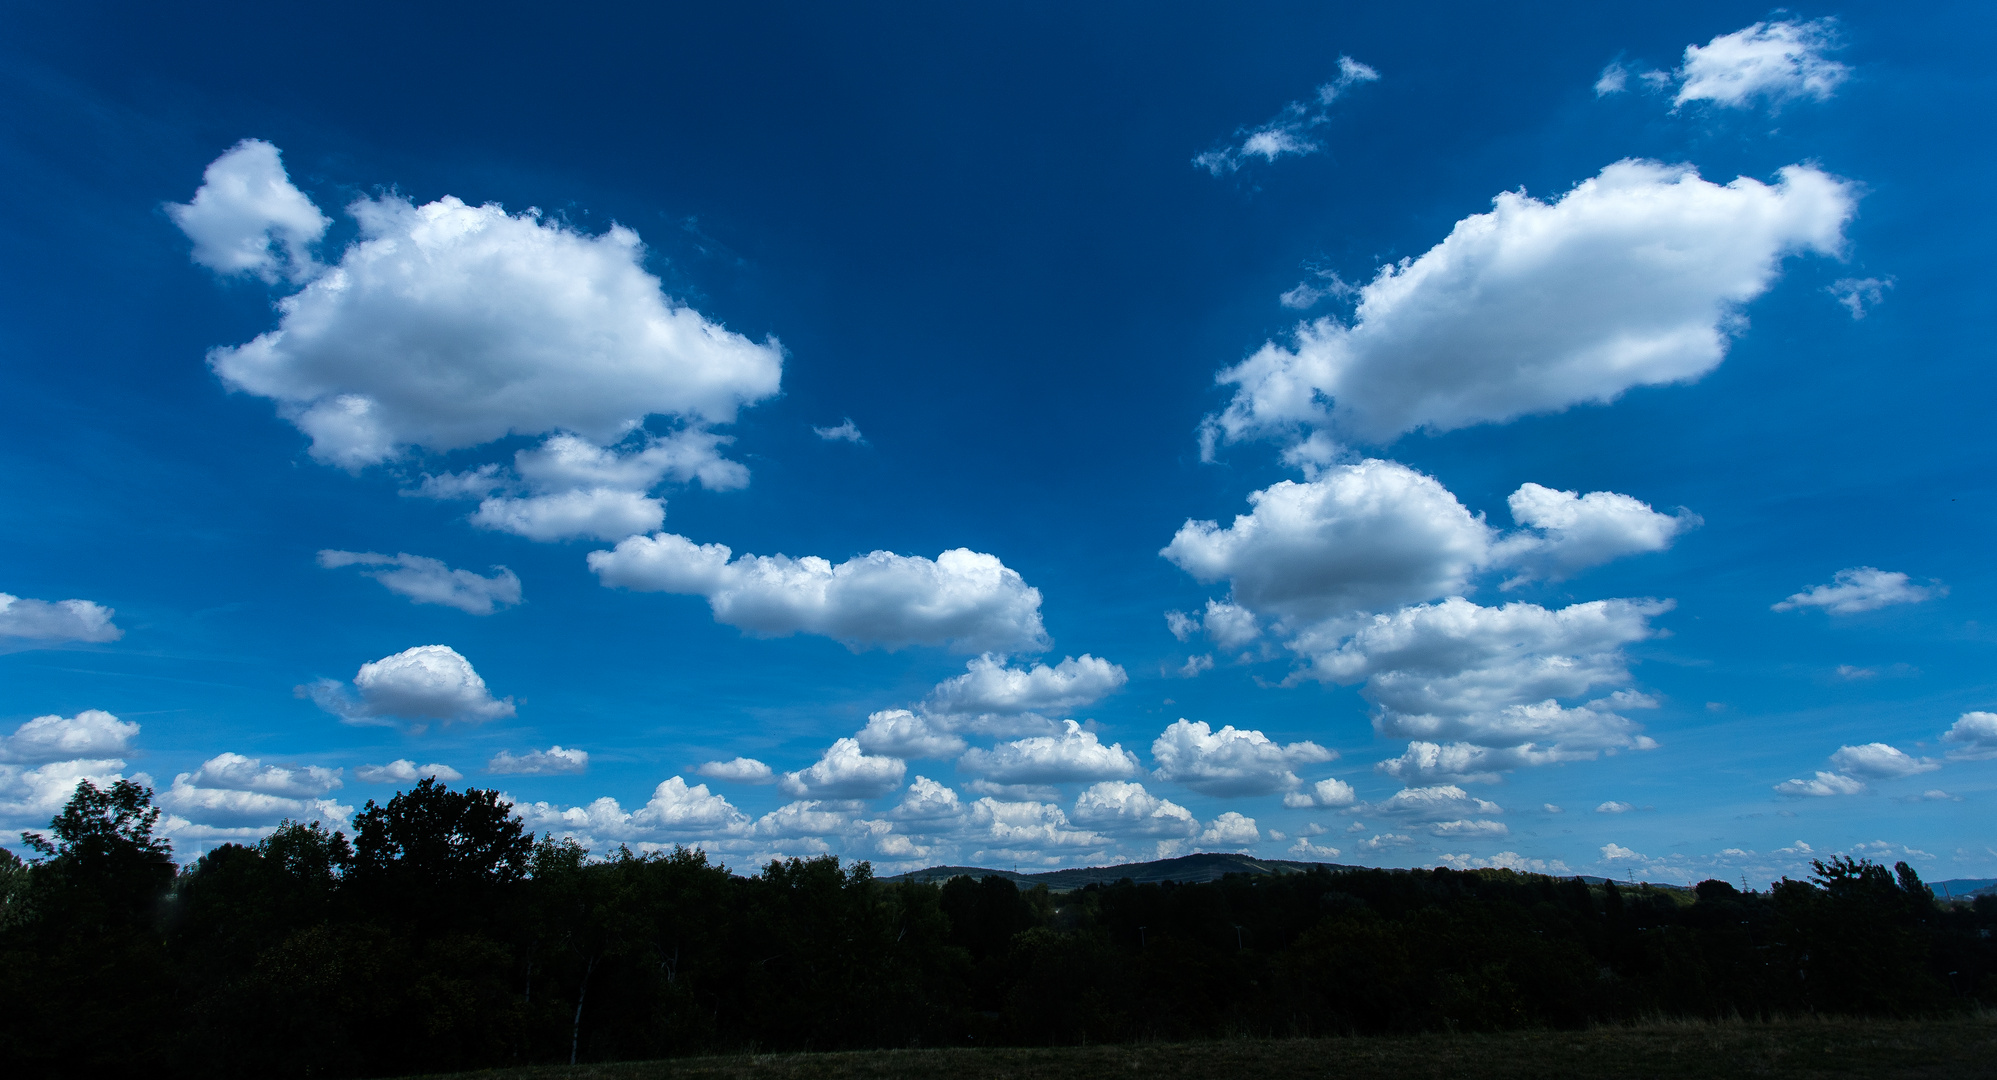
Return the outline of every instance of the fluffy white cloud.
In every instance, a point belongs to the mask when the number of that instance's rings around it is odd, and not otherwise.
[[[1078,781],[1117,780],[1130,778],[1140,771],[1138,759],[1118,743],[1104,746],[1093,732],[1084,730],[1074,720],[1066,720],[1060,734],[1026,738],[968,751],[958,762],[959,769],[1001,785],[1039,785]]]
[[[1509,835],[1509,829],[1504,823],[1491,820],[1452,820],[1433,823],[1428,826],[1428,831],[1433,835],[1446,838],[1493,838]]]
[[[356,768],[355,775],[358,780],[367,783],[387,783],[410,784],[428,776],[447,783],[460,781],[464,776],[459,771],[447,765],[436,763],[419,766],[411,759],[398,759],[383,765],[364,765]]]
[[[966,743],[962,738],[943,727],[932,717],[916,714],[904,708],[873,712],[869,716],[867,725],[855,736],[859,745],[865,752],[906,759],[929,759],[953,757],[965,751]]]
[[[280,303],[280,326],[244,345],[211,351],[210,364],[229,387],[275,400],[282,415],[311,438],[314,457],[351,469],[389,460],[411,447],[440,451],[469,448],[507,436],[569,432],[604,447],[618,442],[655,414],[697,429],[733,420],[740,408],[777,392],[783,352],[774,340],[757,344],[668,299],[644,265],[638,234],[620,225],[591,237],[533,212],[512,216],[496,205],[472,207],[451,196],[419,207],[392,193],[348,205],[361,231],[336,264]],[[238,214],[248,225],[216,229],[215,236],[257,260],[257,235],[289,224]],[[285,187],[273,148],[262,178]],[[311,207],[270,186],[301,215]]]
[[[1956,748],[1950,751],[1949,758],[1957,760],[1982,760],[1997,757],[1997,713],[1982,711],[1965,712],[1942,737],[1944,741],[1955,744]]]
[[[1877,779],[1897,778],[1940,769],[1940,763],[1927,759],[1913,757],[1888,744],[1877,742],[1868,744],[1843,746],[1831,756],[1830,761],[1834,768],[1841,772],[1859,777]]]
[[[6,648],[8,638],[39,642],[110,642],[122,637],[122,630],[111,622],[115,610],[89,601],[74,599],[52,602],[23,598],[0,592],[0,648]]]
[[[1807,608],[1821,608],[1833,614],[1851,614],[1875,610],[1893,605],[1919,603],[1946,594],[1946,589],[1938,585],[1928,586],[1913,585],[1906,573],[1881,571],[1875,568],[1861,566],[1838,571],[1831,584],[1816,586],[1806,591],[1794,594],[1772,606],[1772,610],[1785,611]]]
[[[1215,733],[1206,722],[1191,722],[1182,718],[1164,729],[1151,748],[1159,779],[1180,783],[1206,794],[1218,796],[1256,795],[1297,789],[1301,782],[1293,770],[1296,766],[1326,762],[1336,758],[1336,753],[1309,741],[1278,745],[1258,730],[1237,729],[1228,724]]]
[[[1339,59],[1339,74],[1331,81],[1319,87],[1313,100],[1291,102],[1275,117],[1260,126],[1238,130],[1234,135],[1240,140],[1197,155],[1193,160],[1194,165],[1218,176],[1237,171],[1252,156],[1272,162],[1285,155],[1307,155],[1323,149],[1308,133],[1329,121],[1328,107],[1356,84],[1379,80],[1376,70],[1345,55]]]
[[[1385,800],[1364,805],[1361,809],[1369,815],[1400,817],[1420,821],[1444,821],[1504,813],[1502,808],[1494,803],[1471,795],[1454,784],[1401,789]]]
[[[1317,618],[1450,595],[1463,591],[1469,576],[1487,560],[1492,531],[1433,478],[1393,461],[1373,459],[1325,469],[1310,482],[1284,481],[1248,496],[1253,509],[1224,529],[1210,521],[1187,521],[1160,554],[1202,582],[1231,581],[1235,602],[1252,611],[1297,618]],[[1230,638],[1245,639],[1253,635],[1222,630]],[[1206,620],[1210,634],[1215,629],[1213,610]]]
[[[1013,854],[1044,858],[1046,853],[1061,848],[1101,848],[1111,841],[1097,832],[1073,828],[1064,812],[1057,805],[1032,801],[1010,802],[987,797],[979,799],[969,807],[960,835],[962,842],[973,845],[973,856],[998,857]]]
[[[1518,852],[1502,851],[1487,858],[1463,854],[1443,854],[1437,857],[1441,862],[1458,870],[1484,868],[1508,869],[1520,872],[1565,876],[1574,873],[1563,861],[1522,857]]]
[[[744,757],[738,757],[725,761],[708,761],[697,767],[696,772],[701,776],[724,781],[756,785],[774,783],[777,779],[771,767],[760,760]]]
[[[602,797],[585,806],[563,808],[546,802],[513,805],[530,830],[597,841],[652,841],[743,836],[753,828],[750,819],[721,796],[713,794],[704,784],[690,787],[677,775],[658,784],[645,806],[627,813],[614,797]]]
[[[84,759],[52,761],[34,768],[17,765],[0,765],[0,822],[32,828],[46,828],[50,820],[73,795],[79,783],[87,781],[100,788],[125,778],[123,759]],[[149,785],[151,780],[143,774],[135,774],[132,779]]]
[[[337,682],[326,679],[299,688],[300,693],[348,723],[385,724],[398,720],[419,724],[426,721],[459,721],[476,723],[515,715],[512,699],[495,699],[468,660],[447,645],[418,646],[361,666],[353,681],[357,696]]]
[[[1189,810],[1168,800],[1150,795],[1140,783],[1104,780],[1080,792],[1074,804],[1073,821],[1085,827],[1109,834],[1168,838],[1192,836],[1200,831],[1200,825]]]
[[[262,140],[244,139],[205,168],[202,185],[188,204],[169,204],[165,209],[173,221],[194,242],[193,261],[224,275],[251,274],[273,283],[282,276],[301,280],[320,271],[310,248],[320,240],[331,223],[308,198],[291,183],[275,146]]]
[[[197,787],[262,793],[296,799],[315,798],[343,786],[340,769],[315,766],[289,766],[269,764],[236,753],[223,753],[204,762],[195,772],[179,774],[176,784],[184,782]]]
[[[1654,707],[1654,700],[1626,692],[1567,708],[1556,700],[1629,680],[1623,646],[1653,636],[1648,619],[1670,609],[1668,601],[1596,600],[1552,611],[1531,603],[1484,607],[1456,598],[1370,617],[1349,630],[1340,626],[1320,627],[1300,636],[1291,646],[1310,661],[1307,676],[1342,685],[1362,683],[1362,694],[1376,705],[1375,726],[1384,734],[1427,740],[1448,738],[1483,746],[1577,752],[1586,757],[1599,750],[1654,746],[1614,709]]]
[[[1334,777],[1316,782],[1301,791],[1290,792],[1284,796],[1283,803],[1286,807],[1295,809],[1312,808],[1339,808],[1353,805],[1357,800],[1356,791],[1347,783]]]
[[[918,774],[897,805],[887,815],[892,819],[918,825],[927,824],[931,825],[955,823],[963,817],[965,808],[956,792],[947,786]]]
[[[353,810],[323,797],[342,785],[340,770],[313,766],[266,765],[257,759],[226,752],[203,763],[196,771],[177,774],[170,788],[159,795],[158,804],[170,813],[198,825],[229,827],[269,827],[286,818],[344,823]]]
[[[637,492],[600,488],[521,497],[497,497],[485,499],[469,519],[478,527],[513,533],[542,543],[578,537],[609,541],[658,528],[664,519],[664,502]]]
[[[1262,840],[1255,820],[1234,811],[1226,811],[1217,816],[1198,838],[1198,843],[1204,846],[1244,847],[1258,843]]]
[[[717,621],[760,635],[783,636],[799,632],[822,634],[855,648],[880,647],[892,650],[911,645],[945,645],[961,651],[1039,650],[1048,644],[1039,609],[1042,595],[994,556],[959,548],[943,552],[934,560],[877,551],[834,565],[824,558],[744,555],[731,561],[731,549],[721,544],[696,545],[681,535],[661,533],[626,538],[612,550],[591,552],[587,562],[605,586],[706,597]]]
[[[1118,690],[1128,681],[1123,667],[1084,653],[1080,658],[1068,657],[1053,666],[1037,663],[1025,669],[1007,667],[1004,657],[987,654],[969,661],[967,673],[938,684],[925,705],[929,711],[945,715],[1034,712],[1055,712],[1084,706]]]
[[[89,709],[67,719],[56,714],[36,717],[20,725],[12,735],[0,740],[0,762],[32,764],[87,758],[102,759],[123,756],[129,749],[131,741],[141,730],[137,723],[123,721],[103,710]]]
[[[1616,814],[1626,813],[1636,809],[1632,804],[1620,801],[1606,801],[1599,804],[1595,809],[1595,813]]]
[[[402,553],[392,556],[369,552],[352,552],[328,549],[318,552],[318,565],[329,569],[356,565],[373,568],[362,572],[393,591],[418,603],[445,605],[476,615],[489,615],[499,608],[521,602],[521,585],[517,576],[504,566],[495,566],[493,576],[481,576],[466,570],[455,570],[439,560]]]
[[[1817,771],[1813,780],[1791,779],[1775,786],[1774,790],[1779,794],[1788,797],[1824,797],[1856,794],[1866,791],[1866,785],[1862,780],[1837,772]]]
[[[1663,551],[1681,533],[1701,523],[1699,517],[1687,511],[1674,516],[1660,513],[1631,496],[1602,491],[1584,494],[1525,483],[1507,499],[1515,521],[1528,529],[1499,541],[1492,554],[1494,561],[1520,569],[1510,585],[1537,578],[1559,580],[1626,555]]]
[[[496,774],[543,775],[579,774],[587,770],[589,754],[581,749],[566,749],[556,745],[546,750],[533,750],[517,756],[503,749],[489,760],[487,771]]]
[[[1307,838],[1300,837],[1288,850],[1289,854],[1310,860],[1337,858],[1341,853],[1340,848],[1319,845]]]
[[[793,798],[844,799],[865,799],[879,797],[899,786],[906,773],[906,764],[902,759],[867,754],[854,738],[840,738],[825,751],[820,760],[804,770],[786,773],[779,784],[780,790]]]
[[[1612,164],[1550,204],[1514,191],[1497,196],[1492,212],[1461,219],[1446,239],[1419,257],[1387,266],[1364,287],[1351,325],[1328,318],[1298,325],[1290,347],[1271,343],[1217,378],[1239,388],[1226,410],[1209,420],[1208,437],[1235,440],[1324,429],[1378,444],[1415,429],[1443,431],[1614,399],[1632,387],[1696,380],[1722,361],[1744,305],[1770,288],[1786,255],[1804,252],[1838,254],[1857,197],[1851,185],[1808,166],[1787,166],[1773,186],[1744,177],[1722,186],[1704,180],[1691,167],[1630,160]]]
[[[1688,45],[1677,76],[1679,83],[1674,106],[1703,101],[1726,107],[1744,108],[1763,101],[1776,105],[1798,97],[1826,101],[1849,74],[1849,68],[1823,55],[1837,46],[1834,20],[1826,18],[1807,22],[1785,21],[1759,22],[1732,33],[1717,36],[1704,46]]]

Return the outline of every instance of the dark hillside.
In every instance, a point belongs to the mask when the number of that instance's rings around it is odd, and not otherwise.
[[[970,867],[938,866],[883,879],[892,882],[917,882],[940,883],[957,876],[980,878],[996,875],[1026,888],[1044,884],[1051,892],[1068,892],[1092,885],[1110,885],[1127,878],[1137,884],[1159,884],[1167,882],[1186,884],[1216,881],[1231,873],[1255,876],[1303,873],[1311,871],[1357,869],[1340,864],[1260,859],[1238,853],[1202,853],[1165,860],[1031,873]]]

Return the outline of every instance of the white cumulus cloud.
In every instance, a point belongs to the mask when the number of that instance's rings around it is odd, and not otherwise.
[[[634,811],[625,811],[616,799],[605,795],[584,806],[564,807],[544,802],[514,803],[514,808],[530,830],[577,838],[585,843],[609,841],[666,841],[744,836],[754,827],[750,819],[721,796],[711,793],[705,784],[690,786],[678,775],[659,783],[645,805]]]
[[[1746,108],[1763,101],[1772,105],[1799,98],[1827,101],[1849,74],[1849,67],[1824,56],[1838,46],[1834,20],[1828,18],[1805,22],[1789,21],[1759,22],[1731,33],[1716,36],[1706,46],[1687,45],[1683,63],[1676,74],[1679,85],[1674,100],[1675,107],[1701,101],[1734,108]]]
[[[264,764],[261,760],[225,752],[203,763],[196,771],[177,774],[170,788],[159,795],[159,806],[195,825],[230,827],[274,826],[285,818],[300,820],[317,819],[331,824],[344,823],[353,810],[323,797],[341,786],[340,770],[313,766],[288,766]]]
[[[744,757],[738,757],[725,761],[708,761],[697,767],[695,771],[702,776],[723,781],[756,785],[774,783],[778,780],[771,767],[760,760]]]
[[[1066,720],[1059,735],[1029,737],[999,744],[991,748],[974,748],[959,758],[958,769],[1000,785],[1041,785],[1077,781],[1118,780],[1128,779],[1141,771],[1137,757],[1117,744],[1105,745],[1073,720]]]
[[[1472,795],[1456,785],[1436,785],[1424,787],[1404,788],[1386,799],[1360,807],[1366,814],[1406,818],[1411,820],[1435,822],[1501,814],[1503,808],[1492,802]]]
[[[1238,729],[1228,724],[1216,732],[1205,722],[1191,722],[1182,718],[1166,728],[1151,746],[1159,779],[1180,783],[1204,794],[1219,796],[1262,794],[1294,790],[1302,783],[1293,770],[1297,766],[1332,761],[1337,753],[1309,741],[1278,745],[1259,730]]]
[[[427,776],[448,783],[460,781],[464,777],[459,771],[447,765],[436,763],[418,766],[412,759],[398,759],[383,765],[363,765],[355,769],[356,778],[365,783],[383,783],[412,784]]]
[[[833,426],[815,426],[811,429],[821,439],[827,441],[844,441],[858,444],[866,442],[865,437],[850,418],[844,419],[841,424]]]
[[[496,774],[531,775],[552,775],[579,774],[587,770],[589,754],[581,749],[568,749],[555,745],[546,750],[532,750],[517,756],[503,749],[489,760],[487,771]]]
[[[1151,795],[1139,782],[1103,781],[1084,789],[1076,798],[1072,819],[1076,823],[1090,829],[1109,834],[1168,838],[1193,836],[1200,831],[1200,825],[1189,810],[1173,802]]]
[[[1415,429],[1443,431],[1614,399],[1633,387],[1692,381],[1718,366],[1742,324],[1741,308],[1772,286],[1785,256],[1804,252],[1837,255],[1857,198],[1851,185],[1810,166],[1788,166],[1773,185],[1743,177],[1725,185],[1707,182],[1690,167],[1627,159],[1611,165],[1549,204],[1518,191],[1498,195],[1492,211],[1462,219],[1447,238],[1423,255],[1385,267],[1364,287],[1350,325],[1329,317],[1298,325],[1291,345],[1270,344],[1217,378],[1239,388],[1227,408],[1208,422],[1208,442],[1271,435],[1299,438],[1313,428],[1379,444]]]
[[[1772,606],[1772,610],[1785,611],[1817,607],[1833,614],[1854,614],[1900,604],[1919,603],[1946,594],[1946,589],[1938,584],[1927,586],[1914,585],[1906,573],[1881,571],[1873,567],[1861,566],[1838,571],[1831,584],[1817,586],[1790,596]]]
[[[799,632],[822,634],[855,648],[943,645],[966,652],[1038,651],[1049,644],[1040,615],[1041,594],[994,556],[959,548],[943,552],[935,560],[877,551],[835,565],[824,558],[744,555],[731,561],[732,551],[723,544],[697,545],[681,535],[629,536],[610,551],[591,552],[587,563],[606,586],[706,597],[717,621],[758,635],[783,636]]]
[[[1562,706],[1557,699],[1581,696],[1596,687],[1626,683],[1629,677],[1623,646],[1654,636],[1649,619],[1670,609],[1668,602],[1615,599],[1585,602],[1554,610],[1531,604],[1485,607],[1454,598],[1369,617],[1352,627],[1326,626],[1304,634],[1291,646],[1309,660],[1308,676],[1339,685],[1361,684],[1361,693],[1376,706],[1374,724],[1382,734],[1431,741],[1450,739],[1488,747],[1588,756],[1605,749],[1648,749],[1654,744],[1617,710],[1654,707],[1654,700],[1627,691],[1574,706]]]
[[[645,271],[639,235],[619,225],[593,237],[531,212],[512,216],[496,205],[472,207],[451,196],[421,206],[391,193],[348,205],[361,233],[333,265],[279,304],[279,326],[245,344],[211,351],[210,364],[229,387],[277,401],[280,413],[309,437],[314,457],[352,470],[391,459],[412,448],[443,452],[477,446],[505,436],[568,432],[604,447],[618,442],[655,414],[694,428],[732,421],[741,407],[774,395],[780,382],[783,350],[774,340],[756,343],[665,297],[656,277]],[[275,149],[256,150],[276,169]],[[237,246],[256,244],[236,228]]]
[[[516,534],[542,543],[579,537],[609,541],[657,529],[664,520],[664,502],[637,492],[604,488],[592,488],[521,497],[496,497],[485,499],[469,519],[475,526]]]
[[[1875,742],[1867,744],[1843,746],[1830,756],[1830,762],[1838,771],[1855,776],[1874,779],[1898,778],[1939,769],[1941,763],[1928,759],[1914,757],[1888,744]]]
[[[1526,482],[1507,499],[1515,522],[1526,528],[1499,541],[1493,552],[1494,561],[1518,568],[1519,574],[1510,584],[1538,578],[1558,580],[1627,555],[1664,551],[1679,534],[1699,524],[1701,519],[1687,511],[1669,516],[1630,496],[1602,491],[1581,494]]]
[[[787,773],[779,783],[780,790],[793,798],[836,799],[865,799],[879,797],[899,786],[906,773],[906,762],[897,758],[867,754],[854,738],[840,738],[825,751],[820,760],[803,770]]]
[[[1944,741],[1954,744],[1956,748],[1950,751],[1949,758],[1957,760],[1983,760],[1997,757],[1997,713],[1982,711],[1970,711],[1962,714],[1942,737]]]
[[[870,713],[866,726],[855,736],[859,746],[868,753],[907,759],[933,759],[955,757],[967,748],[964,739],[947,729],[934,718],[904,709],[892,709]]]
[[[1774,786],[1774,790],[1779,794],[1788,797],[1823,797],[1858,794],[1866,790],[1865,782],[1842,773],[1827,771],[1818,771],[1813,779],[1791,779]]]
[[[453,607],[474,615],[491,615],[497,608],[518,604],[521,600],[521,585],[517,576],[504,566],[494,566],[492,576],[482,576],[467,570],[454,570],[440,560],[403,553],[390,556],[372,552],[353,552],[329,549],[318,552],[318,565],[330,569],[356,565],[367,567],[362,573],[415,602]]]
[[[1445,596],[1462,591],[1468,579],[1487,559],[1492,531],[1433,478],[1393,461],[1373,459],[1328,469],[1309,482],[1283,481],[1248,496],[1253,509],[1224,529],[1211,521],[1187,521],[1160,554],[1202,582],[1231,581],[1235,603],[1249,610],[1296,618],[1315,618]],[[1214,631],[1214,613],[1209,610],[1206,626]]]
[[[468,660],[447,645],[418,646],[361,666],[353,681],[354,692],[327,678],[298,689],[322,708],[353,724],[386,724],[399,720],[418,725],[428,721],[476,723],[515,715],[512,699],[495,699]]]
[[[11,736],[0,738],[0,762],[30,764],[79,759],[106,759],[124,756],[140,729],[140,724],[120,720],[104,710],[88,709],[68,718],[57,715],[36,717],[20,725]]]
[[[1198,843],[1203,846],[1241,848],[1261,842],[1261,835],[1254,819],[1233,811],[1226,811],[1217,816],[1199,836]]]
[[[313,276],[321,270],[310,251],[328,229],[330,221],[290,180],[275,146],[262,140],[244,139],[205,168],[202,184],[188,204],[170,204],[165,208],[170,218],[194,242],[193,261],[224,275],[251,274],[273,284],[282,276],[297,280]]]
[[[0,592],[0,650],[8,647],[7,639],[15,639],[14,648],[21,641],[57,643],[69,641],[98,643],[119,640],[124,632],[111,622],[115,610],[90,601],[75,599],[52,602],[24,598]]]
[[[1294,791],[1284,795],[1283,806],[1294,809],[1315,808],[1340,808],[1354,805],[1358,798],[1355,791],[1347,782],[1334,778],[1328,778],[1312,784],[1300,791]]]
[[[1004,657],[987,654],[970,660],[967,672],[937,685],[924,706],[930,711],[947,715],[1062,711],[1087,705],[1120,689],[1128,680],[1123,667],[1089,655],[1065,658],[1053,667],[1040,662],[1026,668],[1007,667]]]

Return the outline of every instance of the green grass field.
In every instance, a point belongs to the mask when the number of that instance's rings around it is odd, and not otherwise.
[[[1997,1077],[1997,1013],[1955,1019],[1906,1021],[1800,1019],[1768,1023],[1663,1023],[1582,1031],[1293,1040],[1236,1040],[1193,1043],[1041,1048],[967,1048],[818,1053],[748,1054],[598,1065],[530,1067],[456,1075],[534,1080],[902,1080],[942,1076],[957,1080],[1084,1080],[1123,1077],[1145,1080],[1271,1080],[1295,1077],[1382,1080],[1494,1078],[1544,1080],[1630,1078],[1867,1077],[1942,1080]]]

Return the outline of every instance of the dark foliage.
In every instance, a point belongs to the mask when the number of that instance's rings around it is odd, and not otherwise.
[[[734,877],[697,849],[596,859],[572,843],[533,839],[493,791],[453,791],[429,780],[357,815],[353,842],[316,824],[287,823],[256,846],[222,845],[177,873],[145,788],[82,784],[45,836],[29,834],[33,863],[0,857],[0,1053],[16,1076],[79,1076],[141,1069],[156,1075],[371,1076],[525,1063],[648,1058],[708,1051],[1106,1042],[1155,1039],[1573,1027],[1642,1016],[1922,1015],[1997,1003],[1997,896],[1942,906],[1911,869],[1836,858],[1760,894],[1710,880],[1687,892],[1485,870],[1345,870],[1156,885],[1124,881],[1057,895],[994,878],[886,884],[833,858],[775,861],[751,878]]]

